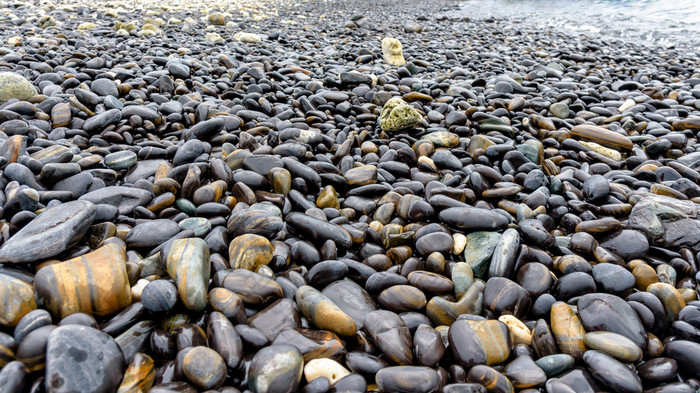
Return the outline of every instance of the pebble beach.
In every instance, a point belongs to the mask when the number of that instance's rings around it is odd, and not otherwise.
[[[477,0],[359,1],[69,1],[0,1],[0,393],[334,392],[441,393],[700,392],[700,141],[700,56],[693,37],[671,29],[658,37],[640,30],[623,37],[602,29],[584,34],[565,21],[543,24],[525,17],[486,14]]]

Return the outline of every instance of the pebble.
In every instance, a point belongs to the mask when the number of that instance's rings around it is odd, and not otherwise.
[[[23,317],[37,308],[37,306],[31,285],[20,279],[12,276],[0,273],[0,295],[4,300],[0,306],[0,325],[4,328],[14,328],[21,321]]]
[[[304,362],[301,354],[298,349],[290,345],[273,345],[262,349],[255,354],[250,364],[248,383],[248,389],[255,393],[275,393],[294,392],[299,384],[303,372]]]
[[[219,388],[225,379],[227,371],[225,362],[218,353],[211,349],[203,346],[195,346],[182,357],[182,369],[185,376],[196,386],[205,390]]]
[[[0,102],[6,102],[12,99],[17,99],[23,101],[29,100],[33,96],[36,94],[36,90],[30,81],[18,74],[13,72],[0,72]]]
[[[122,310],[131,304],[132,300],[124,250],[118,244],[110,243],[90,253],[56,264],[45,266],[38,271],[34,279],[34,285],[37,301],[57,318],[63,318],[71,314],[80,312],[91,315],[106,316]]]
[[[328,379],[331,385],[335,384],[339,380],[351,374],[349,371],[337,362],[328,358],[323,358],[321,359],[314,359],[307,361],[304,367],[304,376],[307,382],[310,382],[317,378],[324,378]]]
[[[209,261],[209,250],[205,241],[199,238],[190,238],[188,239],[177,239],[172,242],[166,262],[167,270],[169,275],[174,278],[179,296],[185,307],[194,311],[200,311],[207,307],[207,290],[211,267]]]
[[[120,384],[126,367],[120,350],[115,341],[110,336],[93,328],[77,325],[68,325],[55,328],[49,336],[46,348],[46,378],[43,386],[47,392],[115,392]]]
[[[75,201],[62,204],[39,215],[22,228],[19,232],[0,247],[0,262],[5,263],[33,262],[55,256],[63,252],[79,240],[86,233],[96,214],[96,208],[92,203],[83,201]]]

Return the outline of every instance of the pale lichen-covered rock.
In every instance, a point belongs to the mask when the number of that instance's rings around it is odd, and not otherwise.
[[[80,30],[89,30],[97,28],[95,27],[97,26],[93,23],[89,22],[83,22],[77,27],[79,31]]]
[[[144,22],[147,24],[150,24],[158,28],[161,28],[166,25],[166,21],[159,17],[155,17],[157,18],[144,18]]]
[[[38,19],[37,24],[38,27],[45,28],[56,25],[56,21],[53,17],[48,15],[44,15]]]
[[[0,102],[6,102],[14,98],[21,100],[27,100],[37,93],[33,85],[26,79],[20,75],[10,72],[2,72],[0,75]]]
[[[162,31],[156,27],[156,26],[149,23],[145,23],[139,32],[135,33],[140,37],[147,37],[154,36],[162,34]]]
[[[7,45],[11,47],[19,46],[20,45],[22,41],[22,37],[18,36],[14,36],[10,38],[9,38],[7,42]]]
[[[235,34],[233,38],[238,41],[248,43],[253,43],[261,41],[261,37],[258,35],[253,33],[239,32]]]
[[[137,27],[136,22],[133,21],[128,23],[124,23],[119,21],[115,21],[113,28],[115,31],[124,30],[128,32],[129,32],[136,29]]]
[[[394,38],[387,37],[382,40],[382,47],[383,57],[386,62],[392,65],[399,66],[403,66],[406,62],[403,56],[402,49],[402,44],[398,40]]]
[[[211,42],[222,42],[223,40],[223,38],[217,33],[210,32],[205,35],[205,40]]]
[[[581,144],[598,153],[604,156],[617,161],[621,161],[622,157],[621,153],[617,151],[600,145],[594,142],[581,141]]]
[[[397,131],[415,126],[422,122],[422,117],[418,111],[409,105],[399,97],[394,97],[386,102],[382,110],[380,117],[380,127],[385,131]]]

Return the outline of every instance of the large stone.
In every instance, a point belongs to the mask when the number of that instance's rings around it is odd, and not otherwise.
[[[22,317],[36,308],[36,304],[31,286],[25,282],[17,278],[4,274],[0,274],[0,299],[4,299],[0,303],[0,327],[9,328],[15,327]],[[0,367],[2,364],[2,360],[0,360]]]
[[[169,249],[166,263],[168,274],[175,280],[179,295],[186,308],[198,312],[203,311],[207,305],[208,287],[209,282],[211,265],[209,260],[210,256],[209,249],[205,241],[200,238],[175,239]]]
[[[513,341],[512,336],[507,326],[503,322],[492,320],[483,321],[465,320],[458,320],[450,326],[448,333],[448,340],[454,356],[457,361],[465,367],[471,367],[477,365],[493,365],[502,363],[509,357]]]
[[[466,237],[467,241],[464,251],[465,262],[470,266],[473,271],[475,277],[482,278],[486,278],[488,273],[491,260],[495,249],[501,236],[498,232],[490,232],[478,231],[470,233]]]
[[[115,341],[109,335],[90,327],[79,325],[68,325],[59,327],[52,331],[49,337],[46,350],[46,361],[45,388],[47,393],[112,393],[116,391],[121,382],[125,366],[122,354]]]
[[[657,195],[648,195],[636,203],[630,214],[628,222],[629,227],[640,231],[646,235],[652,245],[665,248],[679,248],[686,247],[700,252],[700,219],[698,219],[698,209],[694,203],[665,196]]]
[[[96,213],[95,205],[86,201],[71,201],[48,209],[26,225],[6,242],[0,249],[0,263],[34,262],[58,255],[80,240],[92,223]]]
[[[385,131],[397,131],[408,128],[414,127],[422,122],[422,117],[418,111],[409,105],[399,97],[394,97],[387,101],[382,110],[380,117],[380,127]]]
[[[273,345],[262,349],[256,353],[250,364],[248,380],[248,388],[254,393],[290,393],[296,391],[302,376],[304,363],[302,355],[296,347],[285,344],[280,345]]]
[[[10,72],[2,72],[0,75],[0,102],[6,102],[15,98],[23,101],[27,100],[36,94],[36,90],[32,84],[25,78],[18,74]]]
[[[127,215],[132,213],[137,206],[145,206],[153,197],[151,192],[138,188],[119,186],[112,186],[99,189],[88,193],[80,197],[79,200],[88,201],[97,204],[107,204],[115,206],[119,209],[119,214]]]
[[[399,66],[403,66],[406,62],[403,56],[402,49],[402,44],[395,38],[386,37],[381,41],[382,47],[382,51],[384,60],[388,63],[392,65]]]
[[[618,255],[626,261],[638,258],[642,258],[646,256],[649,248],[649,244],[647,238],[639,231],[625,229],[615,233],[603,240],[600,244],[602,247]]]
[[[124,250],[118,245],[111,243],[95,251],[64,262],[51,265],[44,267],[37,272],[34,282],[34,288],[38,302],[42,307],[48,310],[56,317],[60,319],[68,315],[80,312],[100,316],[107,316],[123,309],[131,304],[131,290],[126,268],[126,258]]]

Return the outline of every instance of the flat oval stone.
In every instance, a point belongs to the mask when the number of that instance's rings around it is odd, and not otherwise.
[[[610,187],[608,181],[604,176],[600,175],[592,175],[584,182],[582,191],[587,201],[596,204],[606,201],[610,190]]]
[[[26,368],[22,362],[15,360],[9,362],[0,369],[0,385],[8,392],[18,392],[23,390],[25,386],[25,380],[27,373]]]
[[[83,130],[89,133],[94,133],[103,129],[108,125],[116,123],[122,118],[122,111],[118,109],[110,109],[87,119],[83,125]]]
[[[581,358],[586,349],[584,342],[584,337],[586,333],[578,318],[569,305],[563,302],[557,302],[552,305],[550,318],[551,324],[551,330],[556,342],[557,346],[562,352],[571,356],[577,360]]]
[[[600,243],[600,246],[628,261],[633,259],[645,257],[649,249],[649,244],[646,236],[642,233],[638,231],[629,229],[625,229],[609,236]]]
[[[490,232],[478,231],[470,233],[466,236],[466,243],[464,251],[465,262],[471,267],[475,277],[486,279],[492,257],[497,243],[501,236],[498,232]]]
[[[14,98],[24,101],[29,100],[32,96],[36,94],[36,90],[32,84],[32,83],[22,76],[13,72],[2,72],[0,75],[0,102],[6,102]]]
[[[682,370],[684,371],[694,378],[700,378],[700,344],[695,342],[684,340],[675,340],[665,345],[664,350],[664,355],[675,360]]]
[[[234,237],[244,234],[256,234],[267,238],[271,238],[284,227],[281,217],[265,210],[249,209],[245,210],[238,210],[231,213],[227,225],[229,233]]]
[[[52,318],[48,311],[41,309],[36,309],[24,315],[16,325],[13,333],[13,337],[18,344],[21,344],[22,340],[32,331],[40,327],[52,324]],[[82,314],[73,314],[77,316]]]
[[[223,281],[222,286],[240,296],[244,303],[255,305],[260,305],[268,303],[275,299],[282,297],[283,293],[282,287],[274,281],[258,274],[244,269],[239,269],[227,274]]]
[[[180,226],[175,222],[170,220],[161,219],[157,220],[153,220],[138,224],[128,232],[125,241],[128,246],[132,248],[153,248],[158,246],[165,242],[180,232]]]
[[[229,263],[233,269],[245,269],[254,271],[260,266],[267,265],[273,257],[273,249],[272,245],[268,239],[262,236],[253,234],[244,234],[232,240],[229,246]]]
[[[641,393],[643,389],[642,383],[637,373],[613,358],[601,352],[593,350],[587,350],[583,356],[583,360],[595,378],[614,391],[624,393]]]
[[[441,221],[451,226],[468,231],[491,231],[504,228],[508,223],[508,219],[504,216],[495,211],[485,209],[470,207],[451,207],[440,212],[439,217]]]
[[[433,367],[438,364],[445,352],[445,346],[441,336],[434,328],[426,324],[419,325],[414,334],[414,351],[419,365],[430,367]]]
[[[592,275],[599,289],[605,292],[617,295],[623,295],[632,289],[635,284],[635,277],[630,271],[621,266],[609,263],[601,263],[594,266],[592,270]]]
[[[89,327],[78,325],[68,325],[59,327],[53,330],[49,337],[46,349],[46,363],[45,386],[46,391],[51,393],[70,392],[98,392],[111,393],[116,391],[121,382],[125,367],[123,356],[114,339],[98,330]]]
[[[620,334],[631,340],[644,351],[646,350],[648,341],[647,334],[637,314],[627,302],[617,296],[606,294],[598,293],[596,294],[587,294],[581,297],[578,302],[578,313],[581,323],[586,329],[586,331],[608,331]]]
[[[501,236],[497,242],[493,252],[493,254],[489,268],[489,277],[510,277],[513,273],[513,268],[520,244],[520,236],[517,230],[513,228],[508,228]]]
[[[304,360],[298,349],[290,345],[283,344],[266,347],[257,352],[251,361],[248,373],[248,388],[254,393],[291,393],[296,391],[303,373]]]
[[[182,363],[182,368],[185,375],[194,385],[202,389],[215,389],[221,386],[226,378],[227,370],[226,365],[220,355],[215,351],[209,348],[201,346],[194,347],[184,355]]]
[[[338,245],[344,248],[350,248],[352,245],[352,239],[349,233],[344,229],[337,225],[317,219],[317,218],[301,213],[291,213],[286,216],[286,223],[290,226],[307,236],[310,240],[317,241],[322,243],[328,240],[332,240]]]
[[[503,368],[502,372],[511,382],[514,388],[519,389],[523,389],[532,388],[543,385],[547,379],[545,372],[536,364],[530,356],[526,355],[520,355],[510,362]]]
[[[343,312],[342,310],[323,294],[314,288],[309,286],[298,287],[295,297],[300,310],[305,317],[315,324],[318,328],[331,331],[341,336],[351,336],[355,334],[356,330],[356,326],[352,318]]]
[[[535,361],[538,367],[540,367],[545,373],[547,377],[551,377],[561,373],[573,367],[576,360],[571,356],[567,354],[554,354],[542,357]]]
[[[168,274],[175,280],[180,298],[186,308],[195,311],[201,311],[206,308],[211,265],[209,259],[209,249],[205,241],[199,238],[175,239],[170,247],[167,258],[166,263]]]
[[[451,250],[454,242],[452,236],[443,232],[436,232],[423,236],[416,241],[416,249],[423,255],[429,255],[434,252],[447,253]]]
[[[14,277],[0,273],[0,298],[4,300],[0,304],[0,326],[4,328],[14,328],[24,316],[37,308],[32,287],[26,282]]]
[[[633,342],[624,336],[619,334],[605,331],[596,331],[587,333],[584,337],[584,342],[589,349],[598,350],[625,362],[636,363],[642,359],[643,354],[640,348]]]
[[[352,318],[357,328],[362,330],[364,318],[371,312],[377,309],[376,305],[370,294],[354,282],[349,280],[340,280],[332,283],[325,287],[321,292],[325,296],[342,310],[346,314]]]
[[[436,392],[439,390],[441,383],[440,377],[436,371],[429,367],[407,366],[386,367],[378,372],[375,377],[378,386],[382,392],[391,393],[427,393]]]
[[[72,201],[48,209],[31,221],[13,236],[8,239],[0,248],[0,263],[35,262],[58,255],[80,240],[88,230],[96,214],[96,208],[94,204],[84,201]]]
[[[299,328],[301,325],[301,317],[298,308],[293,300],[287,298],[283,298],[277,300],[262,310],[258,312],[249,318],[248,323],[251,327],[255,328],[264,335],[271,342],[275,340],[279,333],[285,330]]]
[[[313,359],[328,358],[339,360],[342,359],[346,352],[344,344],[337,335],[331,332],[313,329],[294,328],[282,330],[273,341],[273,345],[282,344],[288,344],[297,347],[303,355],[305,363]]]
[[[514,389],[509,379],[504,375],[492,368],[484,365],[476,365],[470,369],[466,380],[471,383],[478,383],[487,388],[487,390],[496,393],[513,393]]]
[[[678,366],[676,361],[670,358],[664,357],[647,360],[642,364],[637,367],[638,374],[643,380],[651,382],[663,382],[672,380],[675,376],[678,370]]]
[[[161,312],[167,312],[173,309],[177,301],[177,289],[169,280],[155,280],[146,285],[143,290],[141,296],[141,301],[146,309],[154,313]]]
[[[412,339],[410,331],[403,320],[396,314],[390,311],[384,310],[378,310],[367,314],[363,323],[363,329],[369,334],[373,341],[379,348],[387,359],[393,363],[399,365],[411,365],[413,362]]]
[[[506,360],[509,356],[512,345],[512,338],[508,327],[500,321],[492,320],[483,321],[465,320],[457,320],[450,327],[448,333],[449,346],[456,360],[465,367],[471,367],[477,365],[492,365],[499,364]]]
[[[618,133],[606,129],[601,127],[588,124],[581,124],[571,128],[571,135],[576,138],[597,143],[605,147],[606,147],[618,150],[631,150],[633,146],[632,141]]]
[[[484,293],[484,305],[498,315],[506,313],[511,314],[518,318],[523,317],[529,309],[531,302],[529,293],[519,285],[509,279],[502,277],[492,277],[487,281]]]
[[[79,201],[88,201],[96,204],[106,204],[115,206],[119,209],[119,214],[130,215],[137,206],[145,206],[153,197],[152,193],[143,189],[120,186],[111,186],[92,191],[79,197]]]
[[[128,150],[117,152],[109,154],[104,158],[104,163],[108,168],[119,171],[120,170],[126,170],[136,164],[137,160],[137,154],[132,151]]]
[[[92,252],[64,262],[44,267],[37,272],[34,282],[34,288],[38,302],[55,316],[61,318],[74,313],[82,312],[90,315],[105,316],[120,311],[131,304],[131,290],[126,267],[126,256],[123,249],[116,244],[110,243]]]
[[[385,308],[395,312],[421,311],[427,303],[425,294],[415,287],[407,285],[396,285],[382,291],[377,298],[378,303]]]

